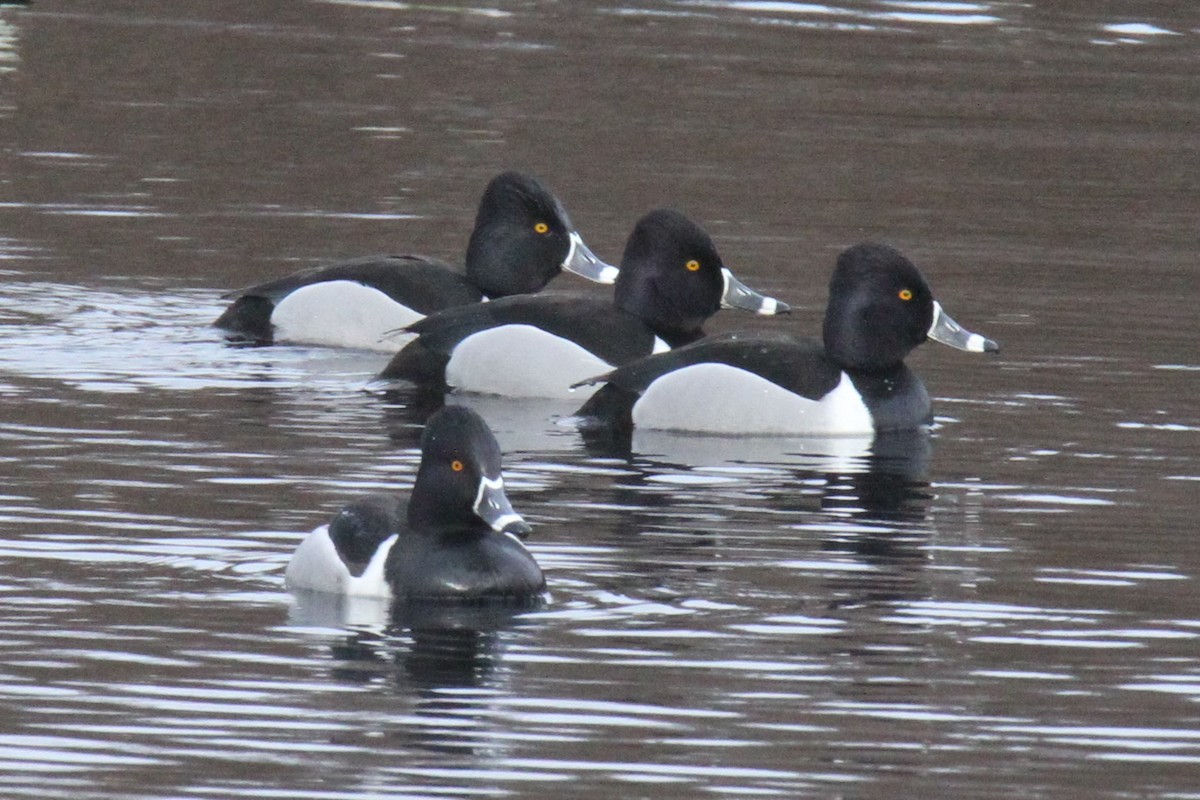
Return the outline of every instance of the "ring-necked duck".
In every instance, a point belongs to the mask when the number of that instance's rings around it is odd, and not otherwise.
[[[601,283],[613,283],[617,269],[599,260],[584,243],[558,199],[536,179],[516,172],[504,172],[491,180],[482,196],[467,249],[464,275],[435,259],[414,255],[368,256],[300,272],[224,295],[234,301],[214,323],[240,340],[263,345],[276,341],[396,351],[396,341],[380,341],[386,332],[409,325],[425,315],[441,309],[511,295],[538,292],[564,269]]]
[[[571,384],[646,355],[701,339],[703,323],[724,306],[767,314],[788,312],[788,305],[753,291],[736,279],[724,264],[708,234],[681,213],[665,209],[651,212],[638,221],[626,244],[611,303],[604,299],[549,295],[512,297],[473,306],[449,309],[429,316],[406,329],[419,335],[394,357],[379,377],[437,385],[469,392],[510,396],[579,398]]]
[[[883,244],[860,244],[841,253],[830,283],[822,342],[788,336],[732,334],[706,339],[684,348],[638,360],[588,382],[605,384],[578,412],[585,424],[627,429],[637,426],[655,429],[734,434],[857,435],[919,427],[931,420],[931,400],[921,380],[902,363],[906,355],[928,338],[971,352],[997,352],[997,343],[961,328],[944,312],[916,267],[898,251]]]
[[[285,570],[288,588],[405,600],[518,601],[537,599],[546,585],[539,566],[517,536],[528,535],[530,527],[512,508],[504,492],[500,447],[481,416],[463,406],[447,406],[430,417],[422,439],[420,463],[411,496],[369,495],[346,505],[329,523],[314,530],[300,544]]]

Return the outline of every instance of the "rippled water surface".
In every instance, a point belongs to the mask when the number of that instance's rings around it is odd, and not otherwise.
[[[1200,798],[1200,639],[1196,265],[1200,19],[1186,2],[708,2],[412,4],[379,0],[313,0],[72,3],[0,6],[0,796],[17,798],[860,797]],[[935,395],[935,431],[876,443],[637,436],[628,451],[581,438],[566,406],[473,399],[505,448],[510,499],[536,527],[530,546],[548,575],[550,602],[530,612],[388,608],[286,593],[281,571],[300,538],[356,493],[410,487],[427,400],[369,384],[387,354],[227,346],[210,327],[226,290],[338,257],[399,250],[459,259],[482,185],[503,168],[528,169],[556,188],[593,250],[614,261],[639,214],[667,203],[702,221],[742,278],[798,307],[783,321],[719,315],[710,331],[781,325],[816,334],[834,255],[856,240],[887,239],[913,257],[957,320],[1002,342],[999,357],[972,356],[929,345],[909,359]],[[559,288],[604,292],[563,276]]]

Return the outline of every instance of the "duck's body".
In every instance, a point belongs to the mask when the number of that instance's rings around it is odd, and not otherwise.
[[[572,384],[639,357],[667,349],[668,345],[634,315],[599,299],[563,296],[509,297],[475,307],[449,310],[424,319],[408,329],[418,337],[394,357],[380,377],[478,393],[519,397],[569,397]]]
[[[995,343],[961,329],[941,309],[917,269],[897,251],[883,245],[861,245],[843,252],[831,283],[823,342],[784,335],[734,334],[710,338],[676,350],[634,361],[598,379],[605,384],[578,412],[588,424],[627,429],[635,427],[719,434],[778,434],[802,436],[870,435],[877,432],[915,428],[931,421],[931,400],[921,380],[902,362],[905,355],[929,337],[975,353],[996,350]]]
[[[231,293],[233,302],[214,324],[240,340],[257,344],[284,342],[354,347],[396,351],[397,341],[385,339],[385,333],[405,327],[433,312],[501,296],[538,292],[564,268],[605,284],[615,280],[616,269],[595,258],[574,229],[562,205],[544,186],[528,176],[510,172],[494,177],[483,194],[467,250],[465,274],[456,271],[442,261],[418,255],[370,256],[306,270]]]
[[[349,503],[326,525],[320,526],[302,541],[288,565],[285,577],[289,588],[401,600],[472,601],[497,600],[516,603],[537,598],[545,587],[542,571],[516,535],[530,531],[504,495],[498,444],[479,416],[465,407],[450,406],[431,417],[422,442],[422,461],[412,493],[408,498],[373,494]]]
[[[396,344],[382,339],[387,331],[405,327],[440,309],[479,302],[485,296],[464,277],[439,260],[413,255],[371,256],[300,272],[238,292],[232,305],[221,315],[216,324],[243,339],[257,343],[286,342],[394,351]]]
[[[597,298],[542,295],[511,297],[480,305],[450,309],[429,316],[407,328],[418,337],[395,356],[379,377],[436,385],[467,392],[532,397],[577,397],[573,384],[613,367],[699,339],[704,321],[723,306],[739,307],[770,315],[788,310],[786,305],[746,288],[726,269],[707,234],[678,212],[659,210],[642,217],[629,239],[611,302]]]

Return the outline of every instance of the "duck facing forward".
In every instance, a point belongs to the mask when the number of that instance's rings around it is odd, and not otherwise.
[[[416,255],[384,255],[363,257],[303,271],[224,295],[234,301],[214,323],[236,341],[257,344],[283,342],[396,351],[396,341],[383,341],[384,334],[440,309],[511,295],[538,292],[564,269],[601,283],[613,283],[617,269],[599,260],[584,243],[559,200],[535,178],[516,172],[504,172],[491,180],[483,193],[466,252],[465,275],[438,260]]]
[[[418,336],[394,357],[379,377],[484,394],[519,397],[580,398],[571,385],[634,359],[701,339],[705,321],[724,306],[766,314],[785,313],[789,306],[742,284],[725,265],[706,231],[677,211],[662,209],[645,214],[637,223],[626,244],[612,299],[558,295],[520,296],[443,311],[429,316],[406,329]]]
[[[413,489],[407,498],[388,495],[369,495],[352,502],[302,541],[285,569],[288,588],[359,596],[391,598],[402,601],[533,602],[546,590],[543,572],[518,537],[529,534],[531,528],[513,509],[504,492],[500,447],[480,415],[462,406],[447,406],[430,417],[422,437],[421,459]]]
[[[710,338],[670,352],[640,359],[587,382],[604,384],[578,412],[584,426],[624,431],[634,427],[716,434],[824,436],[863,435],[921,427],[932,420],[931,400],[920,378],[903,363],[906,355],[929,338],[969,352],[996,352],[996,342],[963,329],[944,312],[916,266],[894,248],[878,244],[860,244],[840,254],[831,280],[821,342],[784,335],[732,334]]]

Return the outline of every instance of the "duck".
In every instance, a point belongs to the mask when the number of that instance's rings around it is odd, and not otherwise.
[[[399,351],[377,377],[384,382],[407,381],[422,386],[469,393],[516,397],[578,399],[583,395],[572,387],[585,378],[645,356],[694,342],[704,336],[703,324],[724,306],[767,315],[787,313],[790,306],[747,287],[726,267],[711,238],[701,226],[677,210],[663,208],[651,211],[638,220],[626,243],[611,298],[552,294],[508,297],[478,305],[448,309],[425,317],[405,330],[417,336]]]
[[[448,405],[433,414],[425,424],[421,442],[421,458],[410,495],[371,494],[353,500],[301,541],[285,569],[285,584],[292,591],[314,591],[347,596],[385,598],[394,602],[498,602],[519,603],[536,601],[545,590],[545,578],[536,560],[521,541],[532,529],[513,508],[504,491],[500,447],[482,416],[465,406]]]
[[[224,294],[231,303],[215,322],[234,343],[258,345],[285,343],[354,348],[395,352],[399,345],[382,337],[388,331],[408,325],[436,310],[512,295],[538,292],[564,270],[601,283],[613,284],[618,269],[595,256],[573,225],[563,205],[547,187],[531,175],[509,170],[492,178],[482,195],[467,248],[464,273],[437,259],[413,254],[368,256],[317,267]]]
[[[821,340],[797,337],[784,332],[732,333],[709,338],[672,351],[635,360],[585,382],[600,387],[576,413],[584,430],[628,432],[638,428],[708,434],[818,436],[866,436],[927,426],[933,418],[930,396],[920,378],[903,363],[906,355],[929,339],[972,353],[999,352],[997,342],[962,328],[945,312],[917,267],[893,246],[865,242],[846,249],[839,255],[831,278]]]

